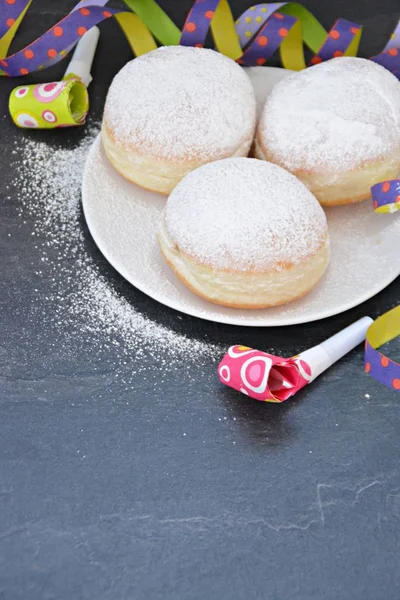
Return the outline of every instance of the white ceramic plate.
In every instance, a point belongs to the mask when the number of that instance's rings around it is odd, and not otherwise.
[[[259,310],[242,310],[220,307],[199,298],[191,292],[181,283],[164,262],[157,244],[156,235],[165,198],[156,194],[145,191],[119,176],[107,160],[98,137],[90,150],[85,167],[82,194],[84,212],[89,229],[99,249],[115,269],[133,285],[160,303],[187,314],[212,321],[230,324],[253,326],[278,326],[304,323],[328,317],[349,309],[372,297],[392,282],[400,273],[400,215],[377,215],[372,211],[370,201],[353,206],[332,208],[327,211],[332,245],[332,257],[330,267],[322,280],[312,292],[300,300],[281,307]],[[255,89],[260,108],[276,82],[289,74],[286,70],[266,67],[255,67],[247,69]]]

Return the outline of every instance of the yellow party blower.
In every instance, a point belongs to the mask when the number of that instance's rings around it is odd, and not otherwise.
[[[99,29],[95,26],[85,33],[77,45],[72,58],[68,66],[62,81],[38,84],[19,86],[11,92],[9,100],[9,110],[13,121],[19,128],[38,128],[45,129],[82,125],[85,121],[89,108],[89,100],[87,87],[92,80],[90,72],[99,38]]]

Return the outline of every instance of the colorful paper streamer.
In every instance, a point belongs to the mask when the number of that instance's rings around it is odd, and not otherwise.
[[[310,12],[300,4],[293,2],[285,2],[255,5],[246,10],[235,23],[227,0],[196,0],[181,32],[154,0],[124,0],[131,12],[105,8],[108,0],[83,0],[65,17],[39,38],[15,54],[7,56],[10,44],[32,0],[0,0],[0,62],[1,74],[7,76],[22,76],[58,62],[68,53],[87,30],[108,18],[115,17],[124,32],[135,55],[146,53],[155,48],[158,42],[164,45],[203,45],[210,29],[217,49],[244,65],[263,65],[279,47],[283,67],[299,71],[306,66],[303,43],[314,53],[310,65],[338,56],[353,56],[357,54],[362,29],[358,24],[339,18],[328,33]],[[382,64],[400,79],[400,21],[383,51],[370,59]]]
[[[385,181],[375,185],[371,188],[371,192],[374,210],[378,213],[393,213],[400,209],[400,179],[396,180]]]
[[[1,38],[4,20],[0,25],[0,74],[8,76],[21,76],[57,63],[68,53],[88,30],[99,23],[114,16],[123,30],[134,53],[138,55],[151,51],[157,47],[156,41],[147,27],[137,14],[116,10],[111,8],[104,10],[107,0],[83,0],[65,17],[39,38],[20,51],[7,57],[8,48],[16,32],[15,23],[11,25],[12,37],[7,33]],[[33,0],[14,0],[13,5],[8,4],[9,0],[0,0],[0,14],[3,15],[3,9],[8,6],[10,17],[5,21],[10,23],[20,21],[20,15],[27,10]],[[133,6],[143,4],[138,0],[126,0]],[[165,36],[163,41],[168,42],[173,36]],[[151,7],[151,0],[146,0],[146,6]],[[148,19],[148,14],[144,11],[145,15]],[[152,12],[150,7],[147,12]],[[175,27],[171,21],[171,26]]]
[[[301,389],[313,381],[328,368],[347,353],[365,340],[367,331],[373,322],[369,317],[364,317],[322,343],[305,351],[298,355],[287,359],[239,345],[231,347],[221,361],[218,368],[218,375],[222,383],[254,399],[265,402],[280,403],[292,397]]]
[[[365,371],[371,376],[381,383],[393,390],[400,391],[400,364],[391,359],[378,351],[379,347],[400,335],[400,305],[399,305],[378,318],[370,327],[367,333],[365,347]]]

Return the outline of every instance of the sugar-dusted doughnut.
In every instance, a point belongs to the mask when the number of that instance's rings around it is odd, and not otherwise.
[[[177,275],[193,292],[214,303],[239,308],[260,308],[287,303],[306,294],[321,278],[329,262],[329,237],[325,213],[311,192],[294,176],[280,167],[267,162],[249,158],[229,158],[205,165],[187,175],[172,192],[167,201],[159,234],[159,243],[165,259]]]
[[[315,195],[322,205],[346,204],[369,198],[371,186],[378,182],[396,177],[400,170],[400,83],[395,76],[381,66],[371,61],[359,58],[342,57],[330,60],[289,76],[278,83],[267,100],[258,126],[255,145],[255,156],[282,166],[298,177]]]
[[[113,80],[106,99],[102,130],[102,140],[107,157],[116,169],[128,179],[145,188],[166,194],[190,171],[208,162],[232,156],[247,156],[254,137],[256,114],[255,99],[251,83],[245,71],[231,59],[213,50],[180,46],[161,47],[126,64]]]

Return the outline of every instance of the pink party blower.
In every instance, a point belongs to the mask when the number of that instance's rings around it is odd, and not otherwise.
[[[257,400],[262,401],[279,403],[286,400],[312,381],[342,357],[365,340],[367,331],[373,320],[369,317],[364,317],[320,344],[293,357],[286,359],[269,354],[243,346],[231,346],[219,365],[218,372],[221,383]]]

